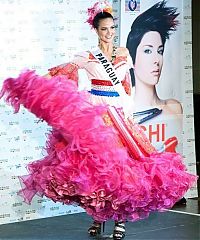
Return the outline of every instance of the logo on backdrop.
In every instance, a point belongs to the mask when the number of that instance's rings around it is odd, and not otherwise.
[[[127,12],[131,12],[140,11],[140,0],[126,0],[125,3],[125,11]]]

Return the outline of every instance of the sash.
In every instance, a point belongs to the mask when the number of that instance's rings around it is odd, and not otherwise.
[[[111,82],[116,92],[118,92],[119,95],[124,97],[128,97],[128,96],[125,91],[124,87],[123,87],[121,82],[118,78],[115,70],[112,64],[103,53],[99,48],[92,52],[91,52],[95,58],[96,59],[101,63],[108,77],[108,78]]]
[[[147,138],[144,132],[141,127],[130,120],[128,120],[129,126],[126,123],[121,113],[115,107],[109,106],[108,107],[108,114],[112,121],[114,125],[114,126],[118,131],[120,138],[122,142],[127,148],[129,152],[129,153],[134,159],[138,159],[141,157],[148,156],[152,153],[155,152],[155,148],[153,146]]]

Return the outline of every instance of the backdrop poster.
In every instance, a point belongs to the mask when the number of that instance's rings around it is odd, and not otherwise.
[[[134,107],[133,111],[136,121],[140,122],[148,137],[157,149],[161,151],[164,149],[167,151],[183,153],[185,163],[188,169],[192,173],[196,173],[196,165],[194,139],[193,108],[192,61],[191,8],[191,1],[187,0],[178,1],[174,0],[163,1],[143,0],[121,0],[121,7],[120,30],[120,45],[128,47],[132,58],[133,64],[132,78],[133,86],[133,101]],[[169,31],[169,35],[165,35],[167,22],[166,21],[165,15],[170,14],[159,10],[158,6],[163,5],[171,9],[174,15],[175,24],[174,31]],[[196,186],[186,193],[186,197],[197,197],[197,188]],[[150,110],[155,108],[158,109],[157,113]],[[162,41],[167,36],[166,42]]]

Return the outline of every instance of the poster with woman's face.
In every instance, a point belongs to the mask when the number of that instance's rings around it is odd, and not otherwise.
[[[133,85],[133,108],[132,110],[135,121],[141,125],[149,139],[159,151],[179,152],[183,155],[185,163],[189,172],[196,174],[195,140],[194,135],[193,94],[192,69],[192,46],[191,17],[191,1],[187,0],[183,0],[179,1],[175,0],[161,1],[147,0],[121,0],[120,37],[120,45],[128,48],[132,61],[131,77]],[[186,197],[193,197],[197,196],[197,188],[195,187],[188,192]]]
[[[150,140],[158,150],[176,151],[182,152],[182,126],[183,122],[182,85],[181,61],[182,57],[181,46],[182,37],[181,33],[182,29],[181,23],[182,15],[182,1],[143,1],[141,0],[133,1],[124,0],[121,4],[122,17],[121,18],[121,31],[120,39],[121,45],[126,46],[129,50],[133,64],[133,68],[131,72],[133,87],[133,112],[136,121],[140,122]]]

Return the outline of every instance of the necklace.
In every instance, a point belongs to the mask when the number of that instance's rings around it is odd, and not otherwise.
[[[114,61],[116,57],[117,47],[115,46],[113,46],[113,49],[111,57],[111,63],[113,63],[113,61]]]
[[[113,46],[111,57],[110,60],[111,58],[110,62],[113,63],[113,61],[114,61],[116,57],[117,47],[115,46]],[[97,46],[101,49],[100,45]],[[108,57],[108,56],[107,55],[107,57]]]

